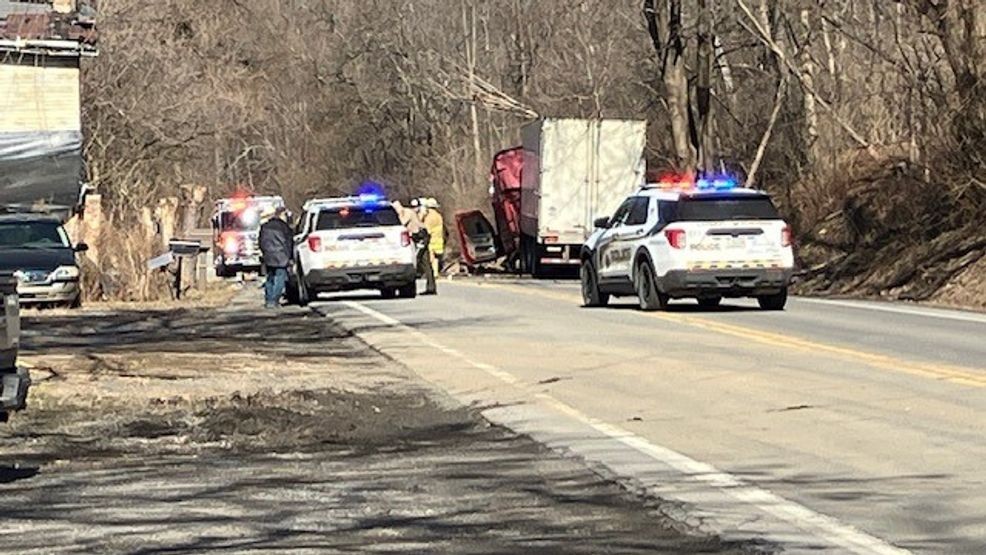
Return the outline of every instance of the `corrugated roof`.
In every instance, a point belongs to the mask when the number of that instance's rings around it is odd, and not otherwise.
[[[48,2],[34,2],[19,0],[0,0],[0,19],[4,19],[11,14],[31,14],[48,13],[52,11],[52,5]]]
[[[57,7],[47,0],[0,0],[0,39],[15,40],[66,40],[94,46],[98,40],[95,26],[98,2],[94,0],[65,0],[57,3]]]

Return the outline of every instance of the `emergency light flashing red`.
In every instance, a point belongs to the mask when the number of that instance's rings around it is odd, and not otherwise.
[[[223,251],[227,254],[234,254],[239,251],[239,238],[234,233],[224,233],[221,237],[221,243]]]

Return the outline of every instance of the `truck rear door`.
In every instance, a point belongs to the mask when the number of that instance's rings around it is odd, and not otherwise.
[[[594,156],[595,139],[598,129],[594,122],[586,120],[545,120],[541,125],[539,141],[540,154],[537,165],[525,159],[524,179],[536,178],[540,180],[539,187],[534,193],[537,197],[533,197],[530,191],[523,201],[522,211],[530,213],[534,202],[538,202],[533,215],[537,223],[537,236],[553,243],[564,244],[579,244],[583,242],[592,228],[587,218]],[[529,142],[525,137],[525,148]]]
[[[592,138],[594,144],[592,149],[591,178],[591,185],[587,200],[587,226],[598,217],[613,213],[623,200],[639,188],[644,183],[645,164],[643,156],[646,138],[646,123],[641,121],[603,120],[597,122]]]

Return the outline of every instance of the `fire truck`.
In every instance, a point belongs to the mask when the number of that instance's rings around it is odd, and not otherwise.
[[[278,208],[284,206],[284,200],[279,196],[237,196],[216,201],[212,220],[214,261],[217,277],[234,277],[240,273],[260,273],[262,265],[261,254],[259,246],[259,231],[264,215],[272,213]]]

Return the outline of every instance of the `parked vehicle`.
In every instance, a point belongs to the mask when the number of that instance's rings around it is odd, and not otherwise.
[[[36,305],[77,307],[81,305],[80,269],[76,259],[76,253],[84,251],[88,248],[85,244],[72,245],[66,232],[59,220],[48,216],[36,214],[15,214],[0,216],[0,271],[10,272],[18,279],[17,290],[20,305]]]
[[[584,306],[605,306],[611,296],[636,296],[642,310],[665,309],[671,299],[695,298],[702,307],[717,307],[724,297],[755,297],[764,310],[783,310],[794,266],[791,231],[765,192],[738,187],[729,177],[697,180],[676,180],[647,186],[627,198],[611,217],[600,218],[596,223],[597,230],[584,245],[581,257],[581,273]]]
[[[12,272],[0,271],[0,422],[5,422],[11,412],[25,408],[30,380],[27,370],[16,366],[19,343],[19,303],[17,293],[17,279]]]
[[[401,222],[396,211],[388,201],[375,195],[310,200],[305,204],[295,239],[295,266],[289,274],[288,296],[303,305],[314,299],[321,293],[366,289],[378,289],[385,298],[401,297],[410,298],[416,297],[416,249],[409,232]]]
[[[242,272],[250,272],[259,273],[262,268],[261,252],[259,246],[259,232],[262,216],[267,213],[285,205],[281,196],[243,196],[217,200],[212,218],[214,263],[218,277],[233,277]]]
[[[492,238],[499,256],[506,256],[508,267],[538,277],[548,269],[578,268],[581,246],[593,230],[592,214],[612,212],[625,197],[644,183],[645,166],[643,156],[646,137],[646,123],[642,121],[563,119],[542,119],[524,127],[522,131],[523,146],[502,151],[496,155],[491,172],[491,197],[496,224]],[[487,246],[491,237],[481,229],[494,229],[480,212],[468,212],[458,217],[464,257],[469,266],[468,255],[474,255],[475,263],[488,262],[491,257]]]

